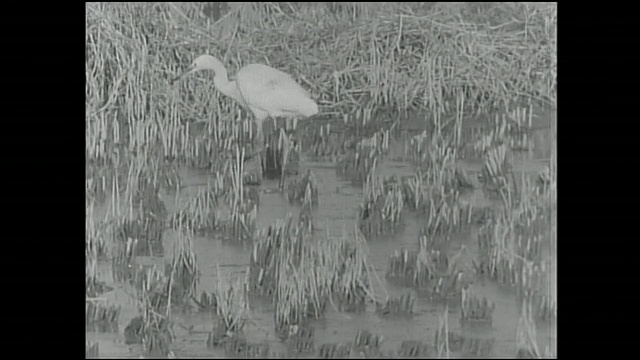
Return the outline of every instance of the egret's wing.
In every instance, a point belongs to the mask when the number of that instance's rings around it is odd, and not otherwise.
[[[238,73],[237,82],[239,88],[245,100],[250,107],[270,114],[273,116],[283,116],[293,113],[299,112],[300,103],[309,97],[308,92],[294,81],[291,76],[281,71],[264,65],[257,64],[253,64],[245,67]]]

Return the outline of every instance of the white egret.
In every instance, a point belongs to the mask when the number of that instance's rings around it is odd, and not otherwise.
[[[230,81],[226,70],[221,61],[210,55],[204,55],[197,57],[191,65],[180,75],[172,80],[171,84],[186,75],[202,70],[211,70],[215,72],[214,86],[221,93],[234,99],[254,114],[258,132],[259,152],[264,147],[263,121],[268,117],[274,118],[278,117],[299,118],[311,117],[319,112],[318,106],[306,90],[296,83],[291,76],[281,71],[262,64],[250,64],[245,66],[238,71],[236,81]]]

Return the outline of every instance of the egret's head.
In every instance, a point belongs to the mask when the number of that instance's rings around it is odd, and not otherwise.
[[[180,75],[171,80],[172,85],[176,81],[189,74],[202,70],[213,70],[217,74],[223,70],[224,68],[221,62],[216,58],[210,55],[206,54],[197,57],[191,64],[188,68],[183,71]]]
[[[210,55],[206,54],[200,56],[195,59],[191,66],[196,70],[193,71],[204,70],[216,70],[221,63],[218,59]]]

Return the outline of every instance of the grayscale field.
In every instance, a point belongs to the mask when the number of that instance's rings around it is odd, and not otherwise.
[[[556,3],[86,3],[86,353],[88,357],[321,358],[510,358],[556,358],[557,269]],[[196,64],[204,67],[171,82]],[[217,59],[201,62],[197,58],[208,53]]]

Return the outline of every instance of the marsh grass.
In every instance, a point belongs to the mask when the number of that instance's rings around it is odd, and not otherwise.
[[[387,278],[404,286],[412,286],[416,280],[416,277],[420,275],[416,274],[417,270],[416,266],[418,259],[418,251],[412,251],[403,248],[394,250],[394,252],[389,258],[389,263],[386,275]],[[429,273],[421,275],[423,277],[428,277]]]
[[[369,175],[365,184],[363,203],[360,205],[358,213],[358,226],[360,230],[366,236],[376,236],[390,234],[394,233],[398,227],[402,225],[402,213],[404,205],[404,198],[399,181],[395,178],[383,179],[379,179]]]
[[[415,211],[419,210],[426,199],[422,198],[429,193],[423,188],[425,186],[422,180],[422,175],[420,169],[416,169],[416,173],[411,176],[405,176],[401,178],[401,190],[402,188],[404,202],[410,210]]]
[[[360,357],[371,358],[378,358],[382,357],[382,353],[380,347],[384,340],[384,336],[379,335],[375,335],[367,330],[359,330],[356,334],[352,347],[354,352],[360,355]]]
[[[269,348],[269,343],[250,343],[245,339],[238,337],[233,337],[228,340],[225,345],[225,354],[231,358],[260,359],[272,358]]]
[[[471,224],[473,209],[473,203],[460,200],[460,193],[456,191],[449,194],[445,194],[441,192],[432,192],[424,204],[425,217],[424,222],[424,233],[431,236],[443,236],[448,233],[462,231],[468,228]]]
[[[94,299],[102,299],[98,297],[104,293],[113,290],[113,288],[109,286],[103,281],[99,280],[96,275],[85,275],[85,284],[86,298],[87,300]]]
[[[444,234],[437,232],[433,232],[433,228],[421,227],[420,234],[418,240],[419,248],[425,249],[429,251],[434,250],[445,250],[450,243],[451,239],[450,234]]]
[[[452,269],[440,274],[437,279],[433,284],[430,291],[433,296],[438,296],[442,299],[446,300],[455,299],[459,299],[463,289],[470,283],[468,274],[469,273],[458,269]]]
[[[448,320],[448,305],[446,305],[444,311],[438,318],[438,327],[435,334],[434,341],[434,348],[436,349],[438,358],[450,358],[450,353],[449,340],[450,336]]]
[[[199,311],[206,312],[210,312],[217,313],[217,298],[214,293],[203,291],[198,301],[194,299],[194,301],[198,307]]]
[[[481,131],[471,135],[469,142],[468,151],[475,156],[483,156],[492,148],[502,145],[506,145],[511,151],[531,154],[533,150],[533,134],[534,130],[533,126],[534,106],[529,106],[525,107],[519,106],[512,109],[507,109],[500,114],[490,117],[486,117],[482,124]]]
[[[490,196],[497,197],[499,195],[503,196],[503,191],[512,184],[509,181],[507,176],[511,173],[512,165],[508,155],[509,151],[507,145],[503,144],[493,148],[489,149],[486,153],[484,166],[482,172],[482,177],[484,185],[484,189]]]
[[[149,312],[146,316],[143,328],[143,346],[148,357],[168,357],[171,353],[171,347],[174,337],[172,328],[174,324],[165,317],[153,312]]]
[[[311,184],[307,184],[305,191],[305,194],[302,205],[300,209],[299,218],[299,223],[304,230],[309,233],[312,233],[314,229],[313,224],[314,197]],[[317,192],[315,201],[317,205],[317,203]]]
[[[352,289],[357,289],[368,283],[362,272],[358,272],[359,258],[353,251],[359,251],[354,248],[350,254],[356,259],[354,263],[346,263],[345,254],[345,241],[325,240],[314,246],[305,245],[302,249],[300,261],[285,255],[281,257],[280,268],[282,272],[278,273],[277,290],[275,294],[276,304],[276,330],[282,338],[294,337],[295,342],[302,341],[301,346],[308,351],[310,347],[308,339],[300,339],[301,332],[305,331],[308,319],[314,318],[318,319],[323,315],[328,302],[333,303],[334,297],[338,303],[338,309],[344,309],[352,304],[344,299],[353,299]],[[355,266],[356,276],[349,272]]]
[[[458,172],[455,165],[456,159],[456,150],[449,149],[453,151],[442,150],[446,152],[442,154],[442,159],[431,159],[432,163],[426,167],[427,169],[424,173],[423,181],[432,189],[432,192],[438,192],[443,196],[449,195],[455,191],[460,192],[458,177],[457,176]],[[431,156],[439,156],[434,153],[431,153]]]
[[[185,229],[189,229],[194,232],[201,235],[214,233],[221,225],[222,219],[221,211],[219,210],[219,206],[225,195],[225,186],[224,177],[217,173],[208,183],[207,188],[198,190],[197,194],[175,212],[172,215],[169,220],[170,225],[175,231],[179,228]],[[175,196],[179,197],[179,191]]]
[[[424,358],[433,356],[434,349],[432,345],[420,341],[414,340],[403,340],[398,351],[398,356],[405,358]]]
[[[86,319],[86,331],[108,333],[119,333],[118,321],[121,310],[121,306],[111,305],[112,306],[107,306],[95,301],[86,301],[85,317]]]
[[[531,312],[530,305],[526,301],[522,303],[516,336],[516,357],[519,358],[543,358],[542,357],[537,344],[536,327]]]
[[[385,303],[379,302],[376,303],[376,313],[382,316],[391,316],[410,317],[413,313],[413,309],[416,299],[409,293],[396,298],[388,299]]]
[[[98,262],[100,257],[104,257],[106,252],[106,247],[105,240],[99,227],[93,219],[93,203],[87,210],[86,225],[85,248],[85,271],[86,295],[89,299],[98,296],[109,289],[98,277]]]
[[[150,266],[140,268],[136,277],[137,286],[136,286],[138,305],[141,310],[147,309],[153,312],[164,315],[169,316],[171,311],[171,304],[170,299],[172,287],[172,264],[168,264],[163,268],[154,264]]]
[[[299,328],[306,325],[307,305],[307,298],[310,288],[304,284],[306,282],[304,260],[297,266],[287,261],[280,262],[277,273],[277,289],[275,293],[275,301],[276,307],[274,316],[275,318],[275,328],[276,332],[281,339],[286,339],[292,336],[297,332]]]
[[[153,217],[159,220],[164,220],[167,214],[163,200],[159,196],[159,191],[162,181],[161,169],[155,159],[142,156],[135,156],[128,159],[125,165],[114,168],[114,172],[112,176],[111,188],[109,192],[110,198],[108,205],[114,218],[121,217],[126,214],[129,218],[144,217]]]
[[[337,265],[338,270],[333,280],[333,298],[337,303],[338,309],[342,311],[353,312],[362,312],[366,310],[366,298],[372,299],[374,302],[379,300],[377,296],[373,293],[372,284],[375,275],[377,276],[372,268],[368,263],[368,249],[365,238],[360,232],[356,231],[356,235],[354,240],[349,240],[344,236],[338,240],[338,246],[333,249],[338,251],[336,259],[338,260],[334,267]]]
[[[163,244],[164,222],[156,220],[154,217],[146,217],[143,219],[138,219],[134,220],[124,219],[115,236],[117,244],[127,244],[127,247],[131,252],[130,256],[134,257],[139,256],[162,256],[164,252]]]
[[[128,237],[125,242],[119,242],[115,244],[114,254],[111,258],[111,266],[113,279],[117,282],[127,282],[134,279],[135,271],[135,263],[134,248],[137,243],[138,242]]]
[[[318,354],[320,358],[325,359],[339,359],[350,358],[352,346],[350,344],[338,343],[326,343],[321,345]]]
[[[389,267],[387,271],[387,278],[397,282],[403,286],[414,287],[420,289],[429,289],[438,276],[438,266],[442,269],[446,258],[441,257],[438,251],[427,251],[422,249],[419,251],[410,251],[405,248],[400,250],[395,250],[393,255],[390,256]]]
[[[177,305],[186,305],[188,301],[195,295],[199,274],[197,266],[196,256],[193,249],[193,238],[189,232],[179,231],[177,236],[176,245],[174,249],[174,254],[171,266],[172,286],[172,301]]]
[[[364,183],[374,172],[378,161],[388,153],[389,145],[389,130],[381,129],[366,137],[356,137],[349,140],[350,145],[345,146],[350,150],[343,156],[341,156],[336,168],[336,174],[341,178],[348,180],[357,185]]]
[[[287,175],[296,175],[299,171],[299,162],[300,144],[294,141],[291,135],[289,135],[281,128],[278,145],[282,152],[281,161],[281,170],[279,188],[284,191],[284,184]]]
[[[498,281],[515,287],[521,304],[527,304],[529,313],[532,317],[548,321],[556,316],[555,292],[551,290],[555,280],[550,270],[553,261],[557,238],[555,215],[556,204],[555,177],[551,178],[549,183],[542,191],[533,184],[533,180],[523,176],[515,190],[510,187],[505,191],[502,210],[485,224],[481,226],[478,239],[480,248],[480,264],[476,264],[477,271],[487,274]]]
[[[303,327],[296,328],[294,332],[291,336],[289,340],[289,353],[311,354],[315,352],[315,328],[311,326],[301,326]]]
[[[364,311],[366,297],[375,298],[370,285],[372,280],[367,262],[367,252],[363,238],[355,241],[343,237],[322,240],[312,244],[308,232],[293,223],[290,216],[286,222],[278,222],[260,233],[252,251],[250,270],[250,288],[259,294],[268,296],[276,306],[275,318],[276,330],[281,338],[286,339],[296,334],[299,329],[305,327],[309,318],[321,318],[328,302],[341,311]]]
[[[478,239],[481,252],[480,271],[489,274],[500,282],[515,285],[519,288],[529,288],[538,289],[544,284],[542,274],[546,272],[546,264],[543,256],[543,248],[552,249],[556,237],[553,232],[553,212],[555,200],[546,195],[538,195],[529,178],[523,178],[517,194],[507,188],[503,197],[504,205],[501,212],[493,219],[481,227]]]
[[[472,202],[462,199],[461,195],[474,186],[467,173],[456,166],[456,161],[460,155],[456,147],[440,133],[434,133],[429,137],[424,132],[411,138],[411,146],[417,166],[416,173],[402,181],[403,195],[411,209],[419,210],[426,216],[423,234],[437,237],[441,237],[448,233],[466,230],[471,223],[474,206]]]
[[[472,286],[462,290],[461,317],[461,326],[491,326],[493,319],[493,313],[495,309],[495,304],[489,301],[485,298],[480,299],[476,294]]]
[[[286,194],[288,202],[301,205],[308,201],[314,207],[318,205],[318,187],[316,178],[311,170],[307,170],[306,174],[300,177],[292,179],[288,184]]]
[[[89,341],[87,341],[85,347],[85,354],[86,358],[98,358],[99,356],[99,343],[92,343]]]
[[[139,207],[144,217],[152,217],[159,220],[164,220],[168,214],[164,203],[159,194],[160,188],[163,182],[163,177],[161,171],[157,166],[156,162],[149,167],[146,167],[144,173],[137,180],[137,188],[133,194],[132,203],[132,207]]]
[[[174,338],[173,329],[173,323],[171,320],[171,307],[172,287],[171,272],[168,277],[165,275],[166,271],[160,271],[154,265],[148,272],[148,276],[141,278],[141,285],[138,292],[138,307],[141,315],[131,320],[124,332],[126,343],[142,343],[145,350],[146,356],[155,357],[166,357],[172,352],[170,348]]]
[[[520,303],[524,303],[530,305],[530,311],[534,319],[538,319],[548,322],[557,317],[557,305],[551,294],[545,294],[539,290],[525,289],[519,297]]]
[[[426,182],[426,177],[419,169],[414,176],[408,177],[403,182],[403,191],[405,202],[409,204],[411,209],[418,212],[420,216],[426,216],[426,221],[428,224],[424,228],[433,233],[444,233],[448,231],[458,231],[465,228],[470,222],[474,207],[473,203],[463,199],[461,195],[465,193],[465,188],[457,185],[459,180],[453,177],[454,187]]]
[[[113,177],[110,171],[106,171],[105,167],[97,167],[86,165],[87,173],[85,179],[85,191],[87,199],[90,199],[96,202],[101,203],[107,199]]]
[[[464,337],[462,343],[461,351],[464,356],[483,357],[490,357],[492,353],[495,343],[495,338],[468,337]]]
[[[455,161],[459,152],[454,142],[453,132],[446,132],[442,130],[442,126],[435,126],[434,131],[429,134],[426,130],[410,138],[409,145],[409,149],[412,161],[422,169],[429,183],[444,183],[441,179],[446,170],[455,169]]]
[[[471,257],[467,249],[464,245],[456,252],[449,255],[449,251],[443,250],[428,250],[422,247],[419,258],[424,259],[424,264],[431,270],[429,270],[434,276],[430,289],[432,296],[438,296],[445,299],[458,298],[462,293],[463,289],[469,285],[471,272],[464,259]]]
[[[180,188],[184,187],[182,179],[178,171],[177,166],[169,164],[162,167],[160,171],[161,183],[161,188],[165,190],[170,194],[175,194]]]
[[[234,241],[240,241],[250,239],[254,236],[255,228],[255,224],[257,216],[257,203],[249,199],[245,199],[244,176],[244,160],[245,156],[244,149],[237,147],[235,160],[230,161],[229,173],[231,180],[231,185],[229,194],[230,220],[227,229]]]
[[[87,198],[86,225],[86,250],[88,258],[93,252],[99,261],[107,260],[119,252],[118,251],[125,239],[122,238],[124,226],[130,226],[135,231],[137,224],[144,228],[144,223],[151,225],[156,219],[145,217],[139,207],[134,209],[126,204],[122,204],[118,207],[109,203],[106,209],[100,206],[94,198]],[[153,229],[155,226],[146,226],[147,229]],[[146,233],[141,236],[147,239]],[[133,237],[139,237],[135,233]]]
[[[390,257],[386,275],[387,279],[399,285],[414,288],[420,291],[427,291],[430,295],[448,298],[460,295],[462,290],[469,282],[468,276],[464,276],[469,271],[464,264],[463,255],[467,252],[465,247],[449,257],[445,251],[432,249],[428,250],[421,247],[419,251],[403,249],[396,249]]]
[[[309,158],[318,161],[329,161],[336,162],[347,153],[348,149],[347,144],[349,144],[348,135],[343,122],[339,120],[334,122],[317,120],[312,126],[308,126],[306,132],[303,136],[304,142],[303,142],[305,153]]]
[[[451,352],[459,354],[463,357],[488,357],[492,355],[493,348],[495,344],[495,338],[493,337],[488,338],[483,336],[479,337],[474,336],[473,332],[464,332],[461,334],[453,331],[449,331],[447,340]]]
[[[348,180],[355,184],[361,184],[365,182],[368,177],[372,175],[375,170],[378,159],[378,156],[374,149],[367,149],[356,144],[356,149],[348,152],[346,156],[342,157],[336,168],[336,173],[338,177]]]
[[[285,119],[283,118],[270,121],[266,121],[264,125],[265,139],[265,155],[262,166],[265,177],[270,178],[279,178],[281,189],[283,188],[284,182],[286,175],[297,174],[299,167],[299,159],[301,151],[301,141],[304,139],[297,139],[295,134],[298,122],[294,119]]]
[[[270,296],[274,294],[278,285],[276,276],[279,263],[285,255],[300,261],[304,232],[299,232],[293,223],[290,216],[284,221],[279,221],[271,225],[266,229],[259,231],[253,246],[250,265],[250,289],[262,295]]]
[[[218,321],[209,337],[208,344],[215,346],[227,341],[228,339],[241,334],[245,326],[247,313],[249,309],[247,297],[247,284],[245,278],[241,277],[234,279],[224,278],[220,269],[217,265],[217,285],[215,293],[217,305]]]

